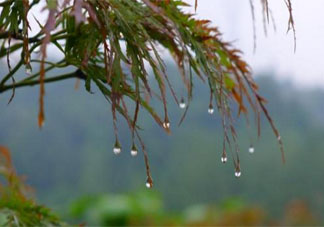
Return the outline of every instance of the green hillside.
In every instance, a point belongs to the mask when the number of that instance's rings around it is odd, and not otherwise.
[[[207,113],[208,103],[208,94],[198,82],[195,88],[195,98],[185,122],[181,127],[176,127],[183,111],[170,99],[170,112],[172,136],[168,136],[146,115],[139,120],[144,129],[142,134],[147,146],[155,185],[153,190],[160,194],[167,210],[176,211],[197,204],[217,204],[227,198],[238,197],[252,204],[258,204],[266,209],[275,217],[280,217],[287,203],[296,199],[304,200],[309,204],[316,215],[322,215],[324,208],[324,183],[323,178],[324,142],[323,138],[324,132],[324,90],[299,90],[287,82],[279,82],[272,79],[271,75],[261,75],[257,77],[262,93],[269,102],[268,107],[281,132],[285,147],[287,163],[283,165],[281,161],[281,155],[274,136],[266,120],[262,118],[262,137],[258,140],[255,128],[248,130],[244,122],[237,122],[241,156],[242,177],[237,180],[234,176],[234,169],[231,160],[225,165],[220,162],[222,135],[221,123],[217,114],[212,116]],[[130,134],[124,121],[120,122],[120,135],[123,148],[122,154],[116,158],[112,151],[114,141],[110,110],[105,99],[93,87],[94,95],[88,93],[81,87],[78,91],[74,90],[74,79],[63,83],[47,85],[46,93],[46,126],[40,131],[37,126],[38,87],[17,90],[15,100],[8,106],[9,92],[0,99],[0,144],[6,145],[11,149],[17,171],[27,177],[27,182],[35,188],[38,200],[64,214],[73,200],[85,195],[107,193],[124,193],[145,190],[145,168],[142,156],[130,157]],[[251,135],[255,146],[255,153],[251,155],[248,151]]]

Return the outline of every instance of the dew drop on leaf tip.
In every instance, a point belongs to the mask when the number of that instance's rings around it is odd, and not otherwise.
[[[181,109],[185,109],[186,107],[186,103],[182,102],[181,103],[180,101],[179,106]]]
[[[226,156],[222,156],[221,158],[221,162],[224,163],[228,162],[227,161],[227,157]]]
[[[132,154],[130,155],[134,157],[137,156],[138,152],[137,150],[133,149],[132,149],[130,153]]]
[[[114,147],[113,150],[114,154],[118,155],[119,154],[121,153],[121,148],[117,147]]]
[[[25,72],[27,76],[31,76],[32,70],[30,68],[26,67]]]
[[[153,187],[153,183],[148,181],[147,180],[145,185],[146,187],[147,188],[149,189]]]
[[[255,148],[251,145],[249,148],[249,150],[248,150],[250,154],[253,154],[255,152]]]
[[[43,128],[45,125],[45,120],[42,120],[40,123],[40,128]]]
[[[239,170],[235,171],[235,177],[239,178],[241,175],[241,171],[237,171]]]
[[[113,150],[114,154],[117,155],[121,153],[121,147],[119,142],[117,138],[116,139],[115,144]]]
[[[183,98],[182,98],[179,104],[179,106],[181,109],[185,109],[186,108],[186,104]]]
[[[169,122],[165,122],[164,121],[163,126],[165,129],[169,129],[170,127],[170,123]]]
[[[208,109],[208,113],[211,114],[215,113],[214,112],[214,109],[211,105]]]
[[[138,150],[134,142],[133,144],[130,152],[131,156],[135,157],[136,155],[137,157],[138,151]]]

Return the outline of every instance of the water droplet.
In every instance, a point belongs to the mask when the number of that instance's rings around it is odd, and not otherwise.
[[[153,186],[153,182],[151,178],[150,177],[146,180],[146,184],[145,184],[147,188],[152,188]]]
[[[241,175],[241,171],[240,170],[236,170],[235,173],[235,177],[239,178]]]
[[[41,121],[39,126],[41,127],[39,128],[43,128],[45,124],[45,120],[43,120]]]
[[[132,157],[137,156],[138,152],[137,150],[131,150],[131,155],[134,156]]]
[[[26,67],[25,71],[27,75],[27,76],[31,76],[32,71],[30,67]]]
[[[225,148],[225,146],[224,146],[222,155],[221,160],[222,163],[226,163],[227,161],[227,156]]]
[[[182,102],[184,103],[180,103],[179,106],[181,109],[185,109],[186,107],[186,103]]]
[[[118,155],[119,154],[121,153],[121,149],[117,147],[114,147],[113,150],[114,154]]]
[[[136,147],[134,143],[130,152],[131,154],[131,156],[135,157],[133,156],[137,156],[138,152],[137,148]]]
[[[121,153],[121,147],[119,142],[116,138],[116,140],[113,150],[114,154],[116,154],[117,155]]]
[[[227,158],[226,155],[221,157],[221,161],[222,163],[226,163],[227,162]]]
[[[208,113],[211,114],[215,113],[214,112],[214,109],[212,105],[210,105],[208,109]]]
[[[186,104],[183,98],[182,98],[179,104],[179,106],[181,109],[185,109],[186,108]]]
[[[277,138],[278,142],[279,141],[281,140],[281,136],[279,135]]]
[[[148,182],[146,182],[146,187],[148,188],[152,188],[152,184]]]
[[[250,154],[253,154],[255,151],[254,147],[252,145],[248,148],[250,149],[248,150]]]
[[[165,129],[169,129],[170,127],[170,123],[167,121],[166,120],[163,124],[163,126]]]

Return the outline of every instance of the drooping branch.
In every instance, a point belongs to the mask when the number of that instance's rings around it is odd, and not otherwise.
[[[0,32],[0,39],[5,39],[12,38],[14,39],[23,41],[24,38],[22,33],[21,32],[15,33],[17,32],[2,31],[4,32]],[[32,37],[28,38],[28,43],[33,43],[38,42],[41,40],[37,37],[39,36],[34,36],[36,37]]]
[[[153,185],[146,151],[142,141],[137,134],[136,123],[141,107],[149,113],[157,124],[166,132],[170,132],[172,120],[168,114],[167,95],[170,91],[174,100],[179,106],[185,104],[186,109],[180,122],[184,119],[189,108],[193,94],[194,76],[208,83],[210,95],[206,105],[210,114],[214,114],[214,106],[217,106],[219,113],[222,117],[224,134],[224,150],[226,144],[232,154],[235,167],[235,175],[240,176],[240,163],[238,152],[237,136],[235,131],[232,114],[232,105],[238,106],[239,114],[244,113],[247,117],[247,112],[250,108],[255,114],[259,125],[260,111],[265,114],[282,149],[281,138],[265,106],[265,101],[259,94],[258,87],[251,75],[251,71],[247,63],[242,59],[240,51],[236,49],[230,44],[222,40],[222,36],[217,27],[212,27],[209,20],[198,20],[192,15],[183,12],[183,8],[188,6],[185,2],[177,0],[160,1],[156,0],[113,0],[91,1],[86,0],[64,1],[64,6],[59,6],[57,1],[48,1],[47,7],[49,15],[45,25],[39,24],[41,30],[35,37],[29,37],[27,15],[38,2],[18,1],[7,0],[0,5],[2,9],[0,17],[0,39],[2,43],[0,57],[9,57],[10,53],[20,51],[21,59],[0,82],[0,93],[16,88],[40,85],[40,96],[39,126],[43,123],[45,114],[44,105],[45,84],[72,78],[79,78],[85,80],[85,89],[91,93],[91,85],[95,84],[110,104],[114,121],[114,129],[116,140],[114,151],[118,155],[122,149],[118,139],[118,131],[117,112],[123,116],[129,125],[134,146],[137,138],[143,149],[149,185]],[[180,99],[170,80],[160,50],[160,46],[169,52],[179,69],[179,77],[187,91],[187,100]],[[12,84],[8,84],[9,80],[23,67],[28,68],[35,65],[40,66],[40,71]],[[64,56],[63,60],[58,63],[51,63],[47,58],[47,45],[55,46]],[[47,72],[54,69],[69,66],[77,67],[78,71],[52,77],[46,77]],[[156,113],[146,98],[158,93],[163,107],[163,113]],[[124,97],[129,98],[136,107],[133,116],[129,116],[128,106],[124,101]],[[295,31],[290,0],[285,0],[290,15],[289,26]],[[264,7],[265,18],[269,18],[269,8],[267,0],[260,0]],[[29,58],[35,51],[40,46],[41,59],[36,59]],[[18,43],[7,47],[4,42],[12,37]],[[157,84],[157,92],[151,88],[153,79]],[[149,70],[151,70],[152,78],[148,80]],[[252,0],[250,1],[252,11],[254,11]],[[199,1],[195,1],[196,8]]]
[[[86,80],[86,76],[84,74],[81,70],[77,70],[77,71],[69,73],[56,76],[44,79],[44,83],[50,83],[65,80],[73,78],[77,78],[79,79]],[[2,93],[6,91],[11,90],[13,87],[18,88],[32,86],[40,84],[40,81],[38,80],[34,80],[26,79],[22,81],[14,84],[7,85],[0,87],[0,93]]]

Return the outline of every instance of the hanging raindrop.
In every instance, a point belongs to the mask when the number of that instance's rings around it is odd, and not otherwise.
[[[186,108],[186,104],[183,97],[182,99],[181,97],[181,100],[179,104],[179,106],[181,109],[185,109]]]
[[[45,119],[41,120],[39,124],[40,128],[43,128],[45,124],[45,120],[43,120]]]
[[[150,183],[146,182],[146,186],[147,188],[151,188],[152,186]]]
[[[26,65],[25,72],[28,77],[31,76],[32,72],[31,68],[27,66]]]
[[[165,121],[163,124],[163,126],[165,129],[169,129],[170,127],[170,122],[169,121]]]
[[[248,150],[250,154],[253,154],[255,151],[254,147],[252,145],[248,148],[250,149]]]
[[[134,157],[137,156],[138,152],[138,149],[137,149],[135,144],[133,144],[133,145],[130,152],[132,154],[130,155]]]
[[[113,151],[115,155],[116,154],[117,155],[121,153],[121,149],[117,147],[114,147]]]
[[[241,171],[235,171],[235,175],[238,179],[241,175]]]
[[[222,155],[221,160],[222,163],[226,163],[227,161],[227,156],[226,152],[225,147],[224,147]],[[225,145],[224,144],[224,146],[225,146]]]
[[[149,189],[153,187],[153,184],[152,179],[148,178],[145,185],[147,185],[145,186]]]
[[[121,147],[119,141],[116,139],[115,145],[113,149],[114,154],[117,155],[121,153]]]
[[[210,104],[208,109],[208,113],[211,114],[215,113],[214,112],[214,109],[212,105],[213,104]]]
[[[228,162],[227,161],[227,156],[225,155],[224,157],[224,154],[221,158],[221,162],[224,163]]]
[[[235,170],[235,177],[239,178],[241,175],[241,170],[239,164],[237,164]]]
[[[131,155],[134,156],[132,157],[137,156],[138,152],[137,150],[131,150]]]

